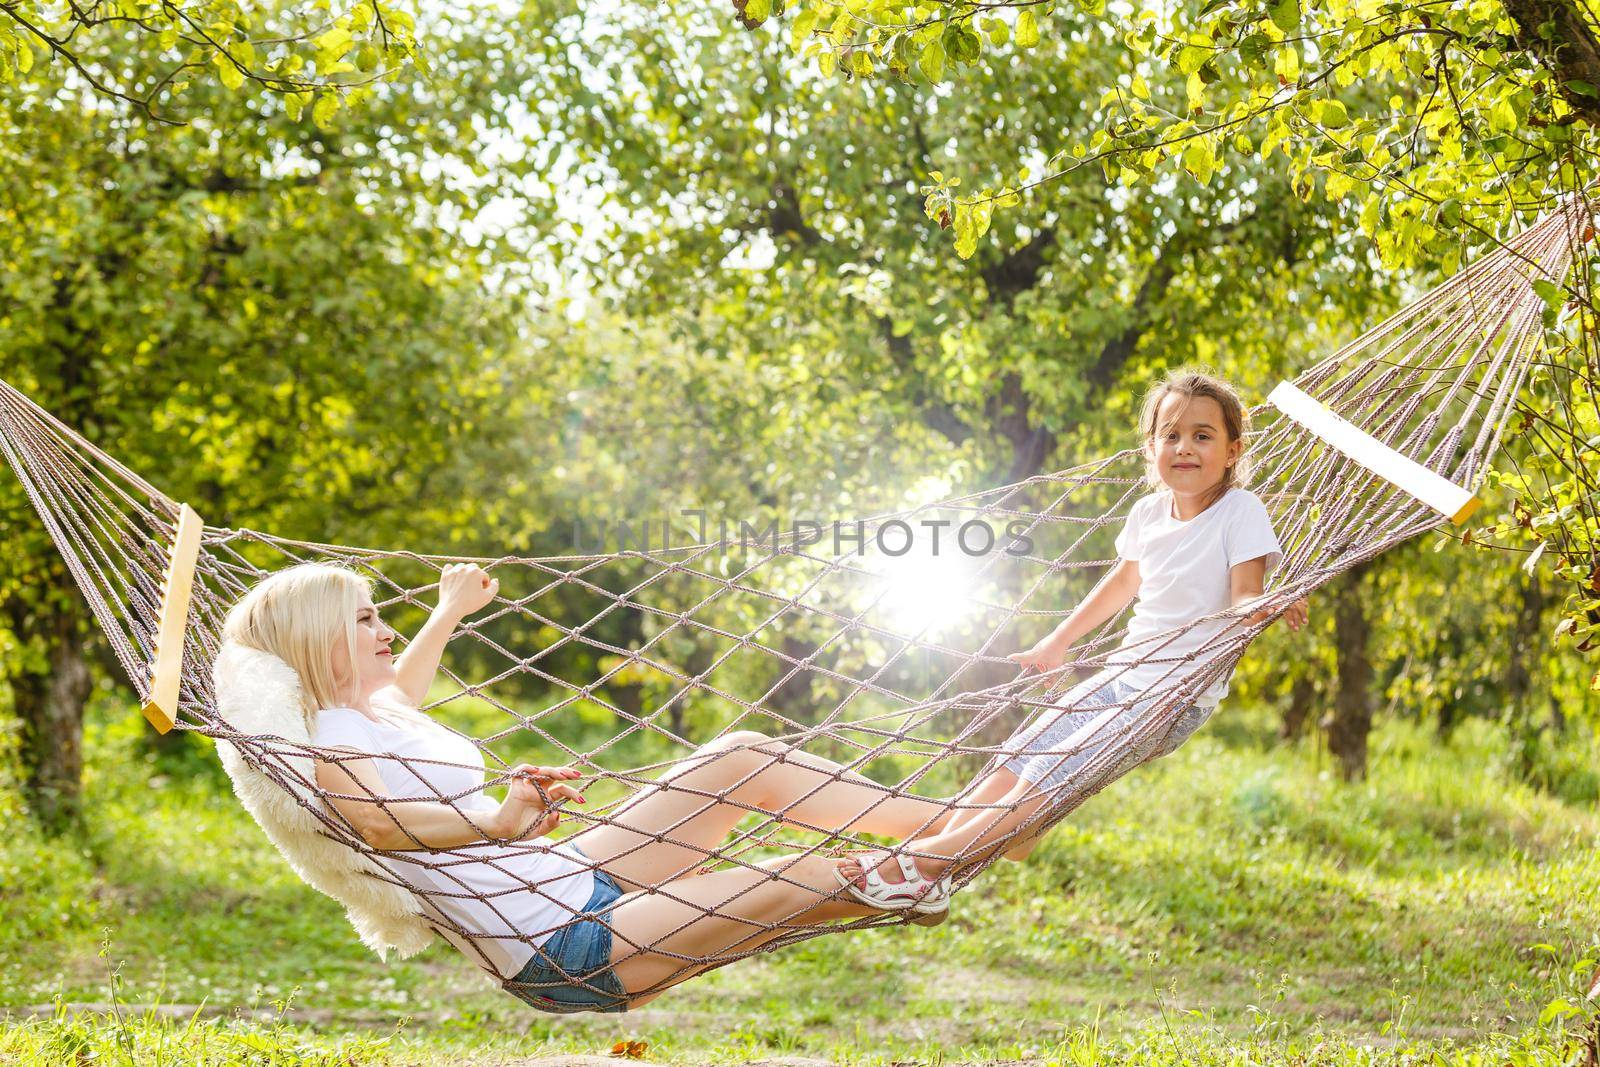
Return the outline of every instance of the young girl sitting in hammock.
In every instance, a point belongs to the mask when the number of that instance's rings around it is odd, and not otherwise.
[[[498,804],[484,794],[485,763],[479,747],[419,711],[455,625],[491,601],[499,585],[475,565],[452,565],[441,574],[439,607],[397,660],[389,647],[397,634],[380,619],[366,580],[341,566],[304,563],[271,576],[248,592],[227,616],[222,657],[275,655],[297,673],[302,703],[308,705],[316,782],[322,797],[371,848],[433,927],[523,1000],[550,1011],[619,1011],[646,1002],[671,985],[795,929],[873,913],[841,896],[828,855],[812,854],[757,861],[710,874],[700,868],[752,809],[813,830],[910,835],[948,820],[948,808],[936,801],[901,795],[886,797],[881,788],[831,762],[749,731],[730,733],[702,747],[613,813],[557,842],[545,837],[558,823],[554,800],[582,802],[576,768],[520,765],[513,770],[507,797]],[[243,700],[260,679],[228,681]]]
[[[1047,672],[1064,665],[1072,645],[1135,602],[1125,639],[1100,672],[1068,691],[1055,706],[1015,733],[1002,749],[1015,754],[971,786],[972,797],[946,825],[891,850],[839,860],[838,876],[851,896],[874,907],[926,909],[947,905],[951,872],[1002,848],[1010,858],[1022,859],[1032,850],[1034,816],[1072,806],[1140,763],[1171,753],[1204,723],[1227,690],[1226,673],[1195,695],[1164,731],[1140,727],[1158,702],[1204,664],[1191,659],[1235,620],[1195,621],[1255,599],[1283,554],[1263,502],[1243,486],[1246,411],[1230,385],[1208,375],[1178,372],[1148,394],[1140,418],[1149,481],[1156,491],[1136,502],[1116,543],[1120,559],[1113,569],[1055,630],[1031,648],[1009,657],[1026,668]],[[1291,628],[1298,630],[1308,618],[1303,598],[1283,610]],[[1247,617],[1247,626],[1265,622],[1271,614],[1264,610]]]

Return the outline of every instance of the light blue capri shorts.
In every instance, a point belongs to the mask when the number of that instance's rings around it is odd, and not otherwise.
[[[1018,753],[1005,761],[1003,767],[1043,791],[1056,791],[1071,783],[1065,792],[1094,791],[1144,762],[1170,754],[1183,744],[1209,717],[1213,709],[1190,704],[1179,713],[1169,730],[1137,738],[1131,736],[1158,698],[1159,692],[1141,697],[1141,689],[1101,672],[1068,691],[1057,703],[1058,712],[1046,709],[1034,720],[1014,733],[1003,748]],[[1115,747],[1124,750],[1113,757]]]

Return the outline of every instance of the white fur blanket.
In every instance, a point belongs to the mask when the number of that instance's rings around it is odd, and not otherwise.
[[[299,676],[287,663],[272,654],[227,642],[216,660],[213,672],[219,715],[233,729],[244,735],[268,735],[283,740],[251,745],[248,759],[236,744],[219,739],[216,747],[237,796],[299,876],[311,886],[342,903],[362,942],[384,959],[391,948],[403,958],[417,954],[431,943],[434,931],[423,918],[419,901],[412,893],[391,883],[394,876],[351,846],[329,838],[328,829],[296,799],[296,794],[341,825],[343,821],[314,794],[314,760],[296,750],[311,743],[301,708]],[[275,780],[262,770],[263,764],[272,766],[284,781]]]

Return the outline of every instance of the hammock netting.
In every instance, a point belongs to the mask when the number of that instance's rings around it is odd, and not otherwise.
[[[1138,448],[1070,469],[821,530],[790,530],[584,555],[474,559],[501,583],[494,603],[462,624],[442,669],[453,691],[423,708],[483,751],[492,787],[518,759],[580,768],[591,803],[564,808],[565,831],[608,823],[640,788],[674,788],[668,773],[706,743],[742,730],[820,757],[872,788],[870,805],[906,795],[937,799],[943,810],[982,810],[960,786],[1010,756],[1005,739],[1057,699],[1083,671],[1106,669],[1126,630],[1114,619],[1074,647],[1067,665],[1045,675],[1019,676],[1005,655],[1045,635],[1117,559],[1112,542],[1134,502],[1150,491]],[[1298,377],[1293,384],[1365,433],[1462,487],[1481,482],[1539,344],[1544,301],[1531,289],[1535,279],[1563,280],[1588,210],[1576,198]],[[168,552],[180,505],[0,381],[0,442],[141,698],[148,695]],[[1448,521],[1266,404],[1252,411],[1251,487],[1266,504],[1286,554],[1268,582],[1266,605],[1279,610],[1356,565]],[[249,763],[299,795],[326,796],[289,766],[288,755],[337,757],[238,732],[219,716],[211,674],[226,610],[257,580],[293,562],[336,561],[372,578],[377,606],[420,620],[453,556],[305,542],[256,530],[204,527],[187,633],[177,727],[236,744]],[[1015,837],[1033,836],[1069,813],[1153,747],[1197,695],[1227,674],[1262,627],[1231,619],[1197,646],[1172,652],[1201,620],[1136,649],[1140,666],[1165,665],[1165,680],[1142,691],[1147,710],[1050,754],[1082,761]],[[730,788],[698,794],[705,803],[741,805],[747,814],[723,843],[697,853],[694,868],[732,869],[775,856],[831,855],[885,844],[880,838],[791,817],[801,798],[763,807]],[[682,965],[649,989],[628,990],[634,1003],[694,974],[824,933],[907,922],[909,912],[884,912],[819,926],[796,920],[815,898],[749,926],[748,936],[714,955],[676,957]],[[373,848],[328,805],[302,799],[328,837],[395,871],[394,854]],[[1004,850],[990,842],[955,868],[956,887],[973,879]],[[469,851],[407,851],[404,859],[448,873]],[[671,897],[674,882],[698,873],[663,869],[649,889]],[[443,934],[451,920],[429,907],[427,920]],[[455,926],[452,940],[471,947],[475,931]],[[925,551],[930,530],[944,536],[937,557]],[[522,937],[535,947],[553,931],[525,930]],[[674,954],[654,942],[630,950]]]

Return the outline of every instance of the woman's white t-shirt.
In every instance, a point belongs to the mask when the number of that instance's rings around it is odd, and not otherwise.
[[[1107,659],[1108,664],[1138,664],[1117,669],[1116,677],[1145,691],[1168,687],[1204,665],[1203,659],[1185,660],[1238,620],[1215,620],[1193,626],[1184,633],[1168,637],[1162,635],[1231,605],[1230,569],[1238,564],[1265,556],[1267,574],[1277,567],[1283,554],[1264,504],[1253,492],[1236,487],[1191,520],[1181,520],[1172,515],[1173,494],[1165,490],[1144,497],[1134,505],[1115,544],[1120,557],[1139,563],[1140,587],[1122,647]],[[1200,707],[1214,707],[1228,692],[1228,678],[1224,675],[1193,700]]]
[[[418,896],[427,915],[446,918],[462,929],[481,936],[464,938],[442,923],[438,931],[470,957],[505,979],[514,977],[534,954],[532,950],[563,926],[588,903],[593,891],[592,864],[570,848],[545,837],[507,846],[485,842],[455,847],[447,852],[400,852],[374,857],[402,881],[426,893]],[[442,796],[463,810],[494,811],[499,805],[482,791],[486,768],[482,753],[474,744],[431,720],[424,722],[385,713],[374,703],[379,722],[351,708],[322,709],[314,715],[312,743],[321,748],[348,747],[370,755],[388,796],[439,801]]]

